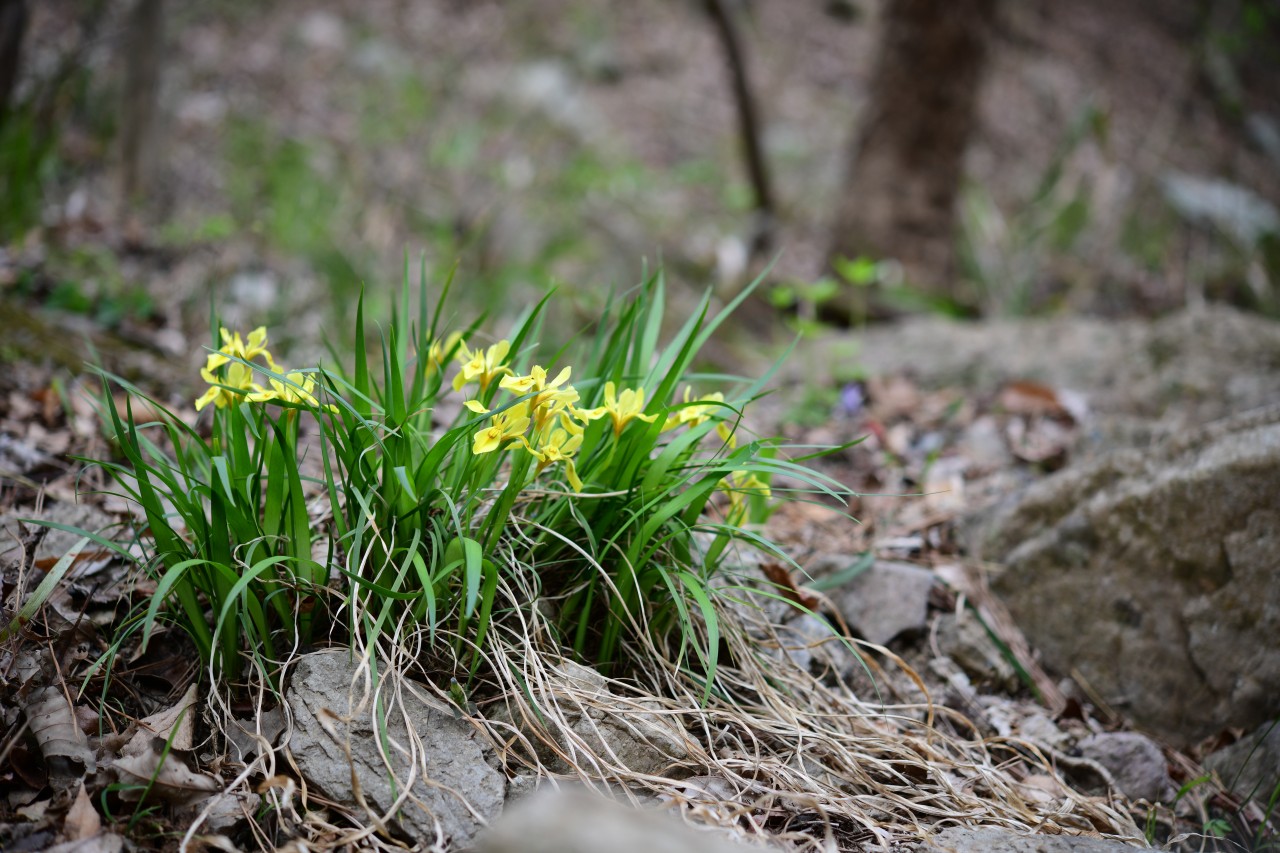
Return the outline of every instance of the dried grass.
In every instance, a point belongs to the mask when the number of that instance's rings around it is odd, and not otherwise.
[[[720,599],[720,636],[728,652],[719,665],[716,689],[704,704],[702,684],[671,664],[680,649],[655,645],[643,629],[644,613],[633,614],[627,678],[586,677],[554,641],[548,608],[523,605],[540,596],[535,570],[528,570],[502,580],[498,594],[505,606],[483,650],[465,649],[483,656],[471,695],[480,705],[471,722],[491,741],[508,775],[555,785],[569,780],[639,804],[663,803],[697,824],[714,826],[749,841],[815,851],[872,848],[921,839],[950,826],[990,825],[1027,833],[1101,836],[1146,844],[1120,802],[1076,793],[1039,749],[1017,739],[979,736],[977,727],[955,710],[933,704],[920,677],[888,650],[854,640],[877,685],[862,695],[838,678],[818,679],[781,652],[783,642],[757,609]],[[302,774],[279,767],[273,753],[265,748],[237,775],[236,786],[265,778],[257,787],[272,807],[280,829],[310,850],[395,848],[395,843],[379,830],[390,816],[323,802],[292,782]],[[437,635],[434,643],[415,625],[403,623],[374,646],[356,645],[364,664],[352,688],[360,713],[377,723],[371,662],[376,660],[382,714],[405,714],[408,698],[449,710],[448,668],[457,665],[439,654],[454,637]],[[608,748],[603,729],[628,729],[666,759],[660,769],[639,773]],[[410,729],[410,743],[386,745],[412,757],[421,772],[421,746]],[[410,799],[414,778],[396,779],[402,805]],[[654,737],[668,721],[673,737]],[[1057,782],[1045,796],[1045,776]],[[846,642],[834,636],[821,645]]]

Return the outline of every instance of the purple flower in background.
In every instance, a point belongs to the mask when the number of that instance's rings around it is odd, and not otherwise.
[[[861,412],[865,403],[865,393],[860,383],[848,383],[841,388],[837,408],[837,413],[842,416],[852,418]]]

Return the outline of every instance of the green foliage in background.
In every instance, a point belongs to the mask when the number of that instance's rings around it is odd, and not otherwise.
[[[33,106],[20,103],[0,115],[0,244],[17,239],[40,222],[45,184],[54,176],[57,168],[56,136],[44,126]]]

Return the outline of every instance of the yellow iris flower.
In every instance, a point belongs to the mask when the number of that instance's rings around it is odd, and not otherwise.
[[[584,410],[575,410],[575,415],[584,420],[592,420],[603,415],[608,414],[612,421],[615,438],[619,436],[627,423],[634,419],[652,423],[656,418],[657,414],[649,415],[643,414],[645,393],[644,388],[625,389],[619,395],[614,382],[610,381],[605,384],[604,392],[605,406],[596,409]]]
[[[269,367],[275,372],[279,372],[270,353],[266,348],[267,331],[265,327],[260,326],[249,333],[247,343],[243,340],[238,332],[232,333],[224,327],[219,329],[223,345],[218,351],[209,355],[205,369],[211,371],[232,361],[232,356],[249,362],[259,355],[264,356]]]
[[[312,374],[295,371],[286,374],[287,383],[274,378],[269,378],[269,383],[273,390],[265,392],[265,396],[249,395],[250,402],[274,400],[319,408],[319,403],[314,394],[316,380]],[[323,408],[335,413],[339,410],[335,405],[329,404]]]
[[[709,419],[713,411],[719,407],[714,404],[723,404],[724,400],[723,394],[719,392],[691,401],[691,387],[686,385],[683,397],[684,405],[672,413],[664,424],[663,431],[669,430],[684,425],[695,427]]]
[[[683,400],[685,405],[672,413],[664,423],[663,430],[667,431],[683,425],[695,427],[712,418],[716,410],[723,408],[724,398],[722,393],[718,392],[690,401],[691,387],[686,385]],[[730,449],[736,448],[737,443],[733,428],[723,421],[716,425],[716,433]]]
[[[511,373],[505,362],[510,348],[509,340],[501,340],[486,349],[469,350],[465,344],[459,343],[456,357],[463,364],[453,383],[453,387],[456,392],[470,382],[478,381],[482,396],[496,377]]]
[[[521,440],[530,423],[528,401],[524,401],[492,417],[492,425],[475,433],[473,437],[473,454],[478,455],[498,450],[504,443],[513,440]],[[468,401],[468,407],[475,411],[476,401]]]
[[[565,385],[571,374],[571,367],[566,367],[559,372],[553,380],[547,382],[547,371],[540,366],[535,365],[528,376],[506,376],[501,379],[500,387],[518,395],[533,394],[529,401],[536,431],[541,431],[558,414],[572,407],[579,400],[579,393],[571,386]]]
[[[252,368],[236,359],[250,361],[259,356],[264,358],[269,368],[274,372],[281,372],[266,347],[267,333],[265,327],[259,327],[249,333],[247,343],[238,332],[232,333],[224,327],[219,329],[223,345],[219,350],[209,355],[205,366],[201,371],[201,376],[211,386],[194,402],[195,410],[200,411],[211,402],[218,408],[234,405],[243,397],[255,402],[271,398],[273,394],[254,381]],[[221,377],[213,371],[222,369]]]
[[[201,370],[201,376],[210,386],[202,396],[195,401],[194,406],[197,412],[201,410],[211,402],[219,409],[236,404],[244,397],[254,401],[269,398],[272,394],[253,380],[253,370],[245,364],[238,362],[224,362],[226,366],[221,378],[207,367]]]
[[[562,413],[560,417],[562,428],[558,427],[553,429],[543,442],[536,447],[523,439],[526,449],[538,460],[537,473],[540,474],[546,467],[557,462],[564,462],[567,479],[574,490],[580,492],[583,485],[577,473],[573,457],[583,441],[583,429]]]

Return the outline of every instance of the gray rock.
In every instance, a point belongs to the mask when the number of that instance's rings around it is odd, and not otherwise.
[[[406,717],[420,743],[416,781],[389,826],[424,847],[443,841],[460,848],[470,845],[478,829],[501,812],[505,794],[505,779],[487,763],[475,727],[452,714],[421,703],[406,691],[401,695],[405,707],[375,712],[372,698],[361,707],[361,682],[352,683],[356,669],[347,650],[303,656],[295,667],[286,698],[295,723],[287,747],[307,783],[330,798],[361,813],[360,797],[380,818],[397,800],[388,776],[394,774],[401,792],[413,769],[405,750],[411,742]],[[387,758],[380,753],[380,723],[385,723]],[[353,781],[358,782],[359,794],[353,791]],[[437,822],[444,839],[437,838]]]
[[[1233,744],[1210,755],[1204,761],[1205,768],[1216,772],[1222,781],[1231,791],[1244,800],[1255,799],[1265,803],[1280,783],[1280,719],[1265,724]]]
[[[475,849],[479,853],[651,853],[732,853],[758,849],[733,842],[723,832],[711,829],[696,829],[662,813],[633,809],[603,798],[576,791],[536,793],[515,807],[490,829],[482,834]]]
[[[847,584],[832,592],[831,597],[852,629],[871,642],[882,645],[905,633],[923,631],[927,622],[927,611],[930,591],[938,579],[931,571],[908,563],[881,561],[856,576]]]
[[[753,548],[736,544],[731,547],[720,568],[710,581],[709,585],[729,608],[738,612],[748,625],[763,620],[772,625],[780,625],[797,613],[796,607],[777,595],[759,591],[774,589],[760,566],[766,562],[777,562],[776,559]]]
[[[846,645],[847,641],[823,619],[810,614],[802,614],[780,627],[778,633],[787,653],[798,666],[808,669],[820,677],[829,673],[838,674],[841,678],[848,679],[853,671],[861,665],[855,653]]]
[[[975,393],[993,393],[1010,380],[1033,380],[1055,388],[1073,389],[1085,395],[1091,414],[1076,452],[1112,451],[1119,446],[1146,446],[1151,436],[1169,435],[1280,400],[1280,323],[1220,305],[1207,305],[1200,309],[1189,309],[1156,321],[1069,317],[965,323],[935,318],[920,318],[858,333],[860,363],[871,376],[911,373],[923,388],[962,386]],[[829,348],[841,345],[840,339],[816,343]]]
[[[491,718],[519,727],[538,750],[540,760],[555,772],[569,773],[577,766],[591,768],[599,761],[637,773],[658,775],[688,757],[686,736],[677,716],[661,713],[662,707],[652,700],[636,699],[614,694],[609,688],[607,679],[591,668],[569,661],[559,663],[560,676],[530,688],[539,708],[556,708],[567,729],[552,723],[545,732],[538,732],[534,720],[515,720],[506,709],[497,709]],[[555,749],[540,735],[549,736],[555,743]],[[561,753],[572,757],[573,766],[561,757]]]
[[[1275,654],[1275,638],[1280,635],[1280,585],[1274,582],[1280,551],[1280,406],[1209,426],[1150,451],[1121,450],[1090,464],[1066,470],[1033,486],[1013,506],[990,517],[970,543],[980,557],[1005,564],[992,583],[1048,666],[1063,673],[1077,668],[1094,690],[1145,730],[1184,746],[1227,726],[1254,727],[1280,713],[1280,655]]]
[[[1133,850],[1134,846],[1115,840],[1078,836],[1056,835],[1020,835],[1010,830],[994,828],[967,828],[953,827],[945,830],[917,848],[917,853],[1120,853]]]
[[[1109,772],[1121,793],[1131,800],[1145,800],[1153,803],[1171,798],[1174,790],[1162,750],[1150,738],[1135,732],[1096,733],[1080,741],[1077,746],[1083,757],[1095,761]]]
[[[1280,171],[1280,122],[1273,116],[1263,113],[1251,113],[1246,117],[1245,127],[1251,139],[1271,160],[1276,169]]]
[[[954,662],[977,683],[1012,692],[1017,689],[1019,679],[1015,668],[973,613],[966,612],[959,616],[949,613],[938,616],[937,642],[939,651]]]
[[[1226,233],[1243,246],[1252,247],[1265,235],[1280,233],[1280,214],[1271,203],[1247,188],[1221,180],[1175,173],[1164,175],[1161,182],[1165,198],[1176,211],[1190,222],[1211,226]]]

